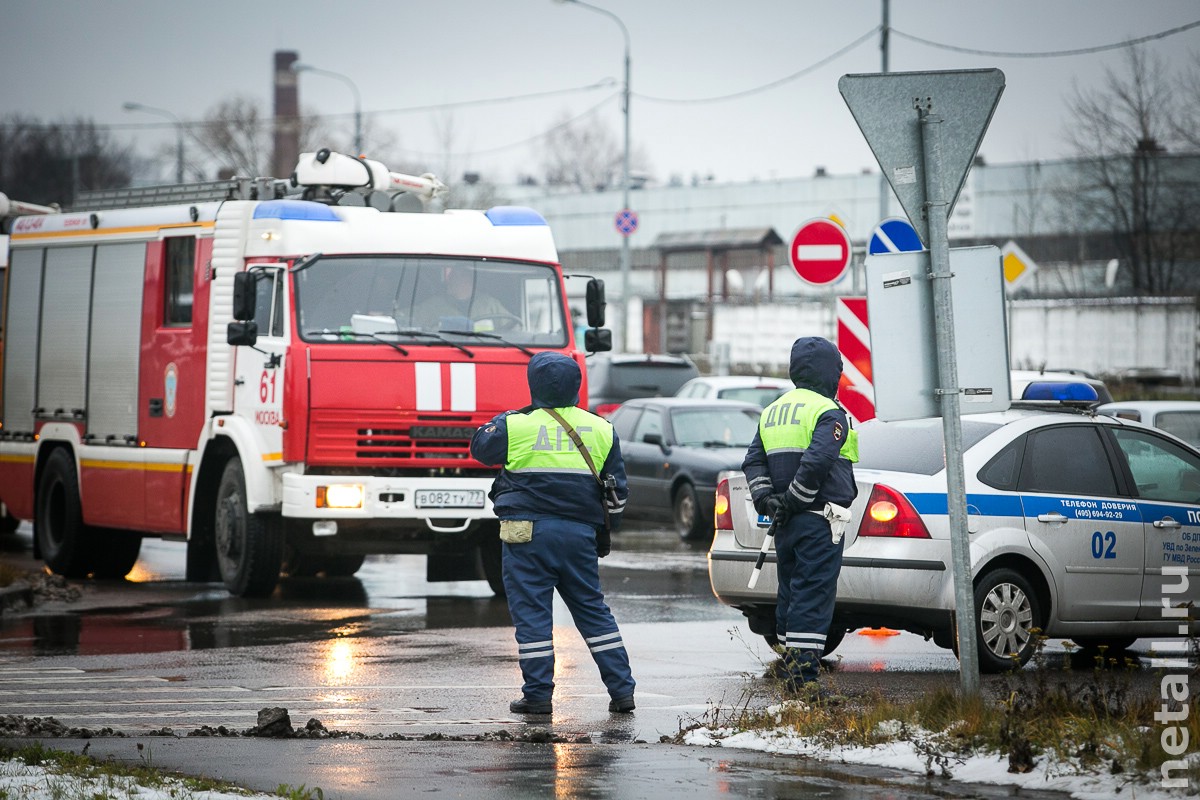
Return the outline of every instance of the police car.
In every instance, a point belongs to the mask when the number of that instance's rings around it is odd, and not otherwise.
[[[963,416],[961,420],[977,639],[981,670],[994,673],[1026,662],[1034,652],[1036,631],[1088,647],[1125,648],[1141,637],[1178,637],[1187,633],[1187,603],[1200,605],[1200,452],[1178,438],[1142,423],[1094,413],[1095,393],[1079,384],[1032,386],[1025,397],[1053,397],[1042,402],[1015,402],[1008,411]],[[854,469],[859,491],[845,536],[834,623],[825,650],[832,653],[846,632],[861,627],[893,627],[924,635],[943,647],[955,648],[954,588],[941,418],[888,422],[873,420],[859,426],[861,460]],[[747,588],[769,521],[755,514],[743,474],[729,473],[717,488],[716,531],[709,555],[710,581],[718,600],[744,611],[752,631],[774,643],[775,572],[772,552],[754,589]]]

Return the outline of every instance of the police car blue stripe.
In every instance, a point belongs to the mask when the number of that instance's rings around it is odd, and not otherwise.
[[[1200,524],[1200,504],[1191,506],[1185,505],[1172,505],[1143,502],[1139,503],[1144,519],[1148,521],[1158,520],[1168,516],[1184,525],[1195,525]]]
[[[1079,519],[1141,522],[1142,515],[1137,503],[1133,500],[1030,495],[1023,495],[1022,499],[1026,517],[1035,517],[1042,514],[1057,513],[1072,519]]]
[[[1042,514],[1059,513],[1070,519],[1125,521],[1151,521],[1168,516],[1184,524],[1200,524],[1200,509],[1191,506],[1141,502],[1130,498],[1092,498],[1073,496],[1022,494],[1001,495],[981,494],[967,494],[968,513],[988,517],[1035,517]],[[910,493],[905,495],[918,513],[923,516],[948,515],[947,495],[943,493]]]
[[[967,502],[969,513],[984,516],[1007,516],[1018,517],[1023,516],[1021,500],[1019,496],[1011,495],[967,494]],[[947,495],[943,493],[913,493],[905,495],[920,515],[948,515]]]

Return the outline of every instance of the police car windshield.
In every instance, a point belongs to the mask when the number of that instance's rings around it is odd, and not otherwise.
[[[943,436],[943,422],[941,418],[932,418],[891,422],[872,420],[858,426],[860,460],[855,466],[859,468],[895,471],[932,475],[945,468]],[[969,449],[1001,425],[963,418],[961,425],[964,450]]]
[[[295,282],[297,328],[306,342],[365,343],[383,340],[430,345],[433,333],[446,340],[498,346],[566,347],[568,340],[559,280],[554,269],[548,265],[464,258],[440,258],[387,255],[323,256],[292,275]],[[348,336],[329,337],[328,333],[344,333]]]

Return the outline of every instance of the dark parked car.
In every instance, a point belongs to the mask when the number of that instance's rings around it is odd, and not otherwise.
[[[733,401],[667,397],[628,400],[612,413],[610,419],[620,439],[630,488],[626,517],[670,521],[684,540],[695,540],[712,537],[714,497],[719,472],[740,469],[747,449],[757,429],[761,408],[755,404]]]
[[[602,354],[591,355],[587,360],[588,398],[590,411],[606,417],[622,403],[633,398],[672,396],[689,380],[700,375],[697,366],[687,357],[655,354]]]

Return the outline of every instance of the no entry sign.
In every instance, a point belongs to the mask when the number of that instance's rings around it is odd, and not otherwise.
[[[842,226],[827,218],[817,218],[803,222],[793,236],[789,250],[791,264],[800,278],[809,283],[817,285],[832,283],[840,278],[849,264],[851,253],[851,241]]]

